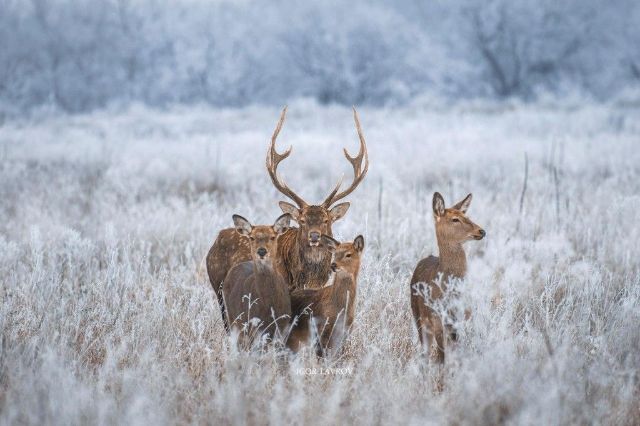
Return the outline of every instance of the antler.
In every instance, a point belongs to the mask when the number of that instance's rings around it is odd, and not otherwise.
[[[286,151],[281,154],[276,151],[275,146],[276,140],[284,122],[286,114],[287,108],[285,105],[276,128],[272,136],[270,146],[267,154],[266,163],[267,170],[274,185],[280,192],[292,200],[301,208],[307,206],[306,202],[294,192],[283,182],[281,180],[277,174],[277,168],[280,162],[285,159],[291,154],[292,147],[289,147]]]
[[[337,192],[341,185],[342,179],[339,182],[323,203],[323,206],[327,208],[337,201],[349,195],[358,186],[365,176],[368,170],[369,162],[365,139],[361,127],[356,109],[353,106],[354,119],[360,143],[360,149],[358,155],[354,157],[350,156],[347,150],[343,148],[345,156],[352,166],[354,174],[354,179],[349,188],[337,194]],[[361,166],[364,158],[364,167]]]

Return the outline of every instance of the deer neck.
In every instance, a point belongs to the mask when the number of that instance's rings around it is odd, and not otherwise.
[[[297,241],[294,256],[296,256],[297,264],[300,265],[304,273],[305,285],[310,285],[310,287],[320,287],[325,283],[329,274],[331,255],[329,251],[325,248],[320,246],[316,247],[310,247],[305,237],[298,234]]]
[[[465,278],[467,267],[466,255],[463,247],[461,243],[453,243],[438,241],[439,253],[439,268],[441,273],[458,278]]]
[[[334,283],[330,287],[331,299],[335,306],[339,308],[349,305],[348,308],[353,309],[356,291],[356,282],[352,274],[342,271],[336,272]]]
[[[273,261],[269,260],[262,262],[254,259],[253,263],[253,267],[254,273],[257,277],[265,277],[270,276],[274,273]]]
[[[297,241],[298,252],[297,253],[300,261],[306,264],[318,264],[322,263],[331,257],[330,253],[324,247],[320,246],[313,247],[309,245],[307,238],[300,232],[298,232]]]

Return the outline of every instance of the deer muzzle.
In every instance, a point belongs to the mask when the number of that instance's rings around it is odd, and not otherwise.
[[[311,231],[308,235],[309,242],[311,246],[318,246],[320,243],[320,239],[321,235],[320,233],[315,231]]]
[[[481,228],[478,232],[478,234],[475,234],[474,237],[476,240],[480,240],[484,238],[486,236],[486,232],[482,229]]]

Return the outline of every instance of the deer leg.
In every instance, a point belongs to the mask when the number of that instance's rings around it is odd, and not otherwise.
[[[456,316],[454,312],[448,312],[451,319],[444,327],[444,330],[447,337],[447,344],[450,343],[454,344],[458,341],[457,325],[457,321]]]
[[[436,318],[432,318],[433,324],[432,332],[430,335],[430,343],[429,347],[430,351],[430,359],[432,366],[432,370],[431,372],[433,380],[434,392],[438,394],[442,392],[444,388],[444,363],[445,359],[444,346],[444,338],[445,336],[443,331],[441,322]]]
[[[455,351],[458,344],[458,333],[455,327],[453,326],[447,326],[445,332],[446,330],[445,338],[446,336],[446,343],[447,349],[450,353],[453,351]],[[450,363],[451,359],[449,359]]]
[[[443,363],[444,356],[443,349],[443,342],[442,323],[434,311],[430,308],[425,306],[424,311],[418,320],[419,324],[419,333],[423,347],[426,350],[430,360],[439,364]]]
[[[429,348],[431,344],[431,336],[428,329],[427,325],[422,322],[419,318],[416,322],[417,329],[420,342],[423,351]]]
[[[454,320],[454,324],[448,324],[446,327],[447,342],[447,346],[450,346],[452,350],[457,346],[458,340],[458,331],[457,327],[460,325],[453,314],[450,314]],[[464,319],[465,321],[469,320],[471,316],[471,312],[469,309],[465,309],[464,314]]]
[[[423,351],[430,347],[429,328],[430,326],[428,316],[429,318],[429,312],[425,308],[425,302],[422,296],[412,295],[411,304],[415,323],[421,347]]]
[[[431,341],[432,345],[431,350],[431,359],[438,364],[444,364],[445,356],[445,348],[444,343],[445,334],[443,329],[443,325],[440,319],[432,318],[434,320],[432,323],[434,327],[432,327],[433,335]]]
[[[220,284],[217,290],[216,289],[216,294],[218,301],[221,314],[225,331],[228,334],[230,331],[228,320],[226,313],[226,308],[224,302],[222,291],[222,288],[223,282],[220,282]]]

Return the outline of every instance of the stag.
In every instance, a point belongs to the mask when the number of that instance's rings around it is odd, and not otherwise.
[[[287,110],[285,106],[272,136],[266,160],[267,171],[276,189],[297,205],[282,201],[278,204],[284,213],[289,213],[298,224],[298,228],[292,228],[278,237],[277,255],[279,268],[278,272],[284,276],[291,291],[295,289],[322,287],[330,274],[331,255],[327,248],[321,244],[321,234],[332,236],[332,224],[344,216],[350,206],[349,202],[336,203],[351,194],[364,178],[367,172],[369,164],[367,149],[357,112],[353,109],[354,120],[361,147],[356,156],[351,156],[345,148],[344,155],[353,168],[354,177],[352,183],[346,190],[340,191],[342,179],[320,205],[310,205],[286,185],[277,172],[278,165],[291,154],[291,147],[282,153],[278,153],[275,146],[278,135],[283,125]],[[221,231],[208,253],[206,263],[209,280],[216,293],[226,331],[229,331],[221,289],[224,279],[231,268],[239,263],[251,260],[251,254],[248,242],[231,227]]]
[[[293,201],[296,205],[283,201],[278,204],[284,213],[289,213],[299,226],[289,230],[279,238],[278,253],[289,282],[290,291],[307,288],[320,288],[325,284],[331,271],[331,253],[327,247],[321,243],[321,235],[332,236],[332,224],[344,216],[350,206],[349,202],[334,204],[352,193],[365,177],[369,164],[366,143],[355,107],[353,111],[355,124],[360,143],[360,148],[357,156],[351,156],[346,149],[343,150],[346,158],[352,166],[354,177],[350,187],[340,192],[341,179],[320,205],[310,205],[286,185],[277,172],[278,165],[291,154],[291,147],[282,153],[278,153],[275,148],[276,140],[284,122],[286,111],[285,107],[271,140],[266,162],[268,172],[273,184],[278,191]]]

